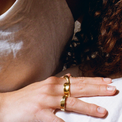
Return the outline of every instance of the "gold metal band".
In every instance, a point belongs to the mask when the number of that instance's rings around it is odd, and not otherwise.
[[[64,83],[64,95],[68,96],[69,98],[70,96],[70,83]]]
[[[66,101],[67,97],[68,96],[64,95],[61,100],[60,105],[62,111],[65,111],[66,107]]]
[[[70,77],[68,75],[64,75],[65,80],[66,78],[67,83],[70,83]]]
[[[68,96],[69,98],[70,94],[70,77],[68,75],[64,75],[64,79],[65,78],[67,82],[65,83],[64,84],[63,91],[64,89],[64,95],[61,100],[60,102],[60,106],[62,111],[65,111],[66,107],[66,100]]]

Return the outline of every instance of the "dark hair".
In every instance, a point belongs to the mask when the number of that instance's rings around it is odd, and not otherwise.
[[[104,77],[111,74],[122,70],[122,0],[87,0],[85,9],[84,18],[82,22],[81,31],[76,33],[76,36],[78,40],[72,40],[70,46],[69,46],[65,65],[67,68],[74,64],[76,65],[80,64],[80,68],[83,72],[87,72],[84,66],[90,67],[95,76],[104,76]]]

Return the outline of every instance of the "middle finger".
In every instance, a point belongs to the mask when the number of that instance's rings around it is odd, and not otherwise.
[[[108,85],[104,84],[92,84],[82,83],[76,84],[78,83],[72,84],[71,82],[70,87],[70,93],[72,97],[76,97],[91,96],[96,96],[103,95],[101,96],[110,95],[114,95],[116,92],[116,88],[113,86]],[[48,94],[56,96],[63,95],[64,95],[64,93],[63,84],[51,84],[46,87],[49,87],[47,93]]]

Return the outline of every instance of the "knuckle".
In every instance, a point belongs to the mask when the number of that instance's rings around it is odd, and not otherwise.
[[[76,86],[78,90],[82,90],[86,87],[86,83],[79,82]]]
[[[97,85],[97,90],[98,92],[101,91],[101,85]]]
[[[101,82],[104,82],[104,78],[100,77],[99,77],[95,79],[99,81]]]
[[[39,89],[45,93],[50,93],[51,89],[52,91],[53,85],[54,84],[46,84],[41,88],[43,89]]]
[[[46,101],[49,97],[51,95],[45,94],[47,93],[42,93],[39,98],[39,96],[38,95],[39,106],[41,102],[42,105],[42,101],[45,100]],[[45,104],[44,102],[43,104]]]
[[[54,76],[52,76],[46,79],[47,81],[47,82],[51,83],[57,81],[58,78]]]
[[[92,115],[96,113],[95,109],[96,111],[96,106],[94,104],[90,104],[90,106],[88,108],[89,115]]]
[[[76,98],[70,98],[68,101],[68,105],[73,107],[74,105],[75,107],[76,102]]]
[[[99,92],[104,92],[105,91],[107,86],[103,85],[99,85],[98,84],[97,89]]]
[[[36,103],[36,105],[35,103],[31,109],[31,112],[35,115],[36,115],[41,112],[43,112],[43,108],[39,106],[41,105],[38,103]]]

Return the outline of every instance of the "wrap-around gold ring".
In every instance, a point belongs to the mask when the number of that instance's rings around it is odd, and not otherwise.
[[[64,83],[64,95],[68,96],[69,98],[70,96],[70,83]]]
[[[69,98],[70,94],[70,77],[68,75],[64,75],[64,79],[65,78],[67,82],[65,83],[64,84],[63,88],[64,92],[64,96],[62,98],[60,102],[60,107],[62,111],[65,111],[66,107],[66,100],[68,96]]]
[[[64,75],[65,80],[66,78],[67,83],[70,83],[70,77],[68,75]]]
[[[60,105],[62,111],[65,111],[66,107],[66,101],[67,97],[68,96],[64,95],[61,100]]]

